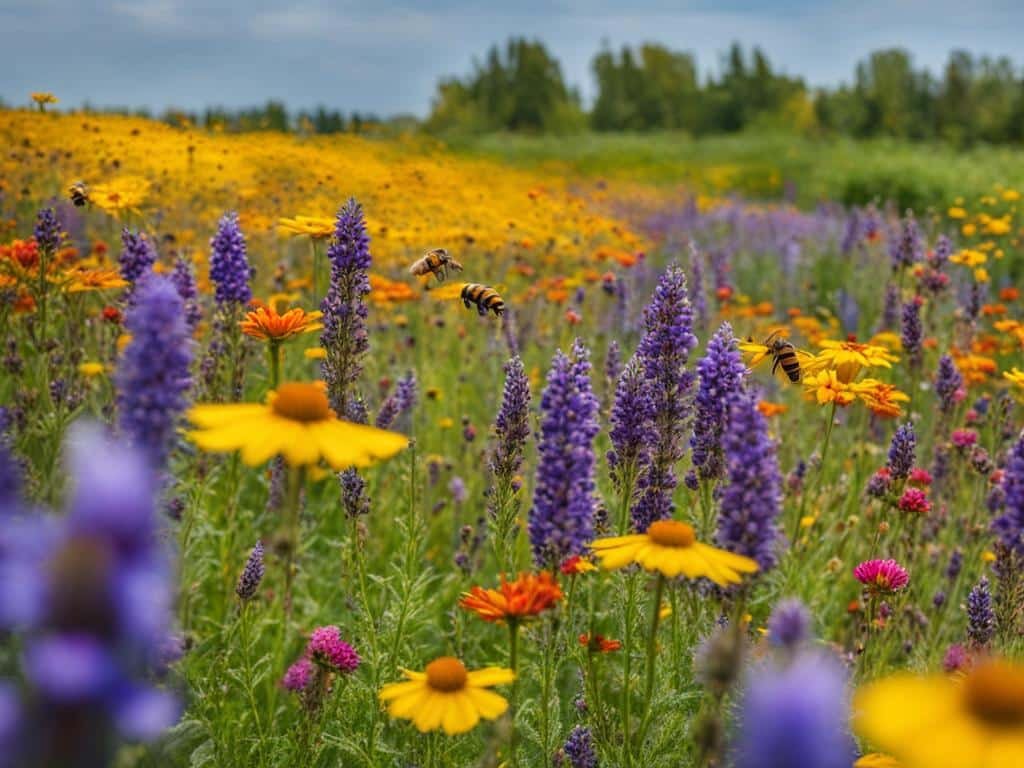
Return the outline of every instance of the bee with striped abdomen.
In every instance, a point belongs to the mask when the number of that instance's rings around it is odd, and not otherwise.
[[[71,202],[77,207],[84,207],[89,200],[89,191],[87,186],[84,181],[79,180],[73,183],[69,188],[68,192]]]
[[[410,273],[417,276],[432,274],[437,278],[438,282],[442,282],[448,277],[448,270],[462,271],[463,267],[460,263],[450,256],[444,248],[437,248],[426,252],[423,257],[419,259],[410,266]]]
[[[801,379],[801,368],[797,350],[791,342],[780,336],[778,332],[774,332],[766,338],[764,344],[773,360],[771,372],[773,376],[780,367],[792,383],[798,383]]]
[[[485,316],[489,309],[498,316],[502,315],[505,309],[505,302],[493,287],[478,284],[466,283],[461,292],[461,297],[467,310],[472,304],[476,306],[479,314]]]

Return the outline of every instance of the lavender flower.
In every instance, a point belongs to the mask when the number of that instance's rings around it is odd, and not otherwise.
[[[839,663],[831,657],[805,653],[784,668],[762,667],[751,679],[742,701],[735,751],[735,768],[848,768],[854,760],[855,746],[848,730],[849,708],[845,674]]]
[[[612,449],[606,455],[612,479],[620,492],[632,491],[631,486],[637,472],[646,462],[649,456],[650,420],[653,410],[651,400],[647,390],[641,361],[634,355],[626,365],[619,377],[610,416]]]
[[[335,234],[327,253],[331,266],[330,286],[321,304],[324,325],[319,342],[328,354],[323,364],[323,374],[328,386],[328,392],[332,407],[341,417],[350,418],[353,403],[358,399],[358,394],[353,391],[362,369],[362,359],[369,347],[366,323],[368,311],[364,298],[370,291],[368,272],[371,262],[368,236],[362,208],[353,198],[337,214]]]
[[[811,617],[805,605],[797,598],[780,601],[773,610],[768,620],[768,637],[772,644],[791,651],[796,649],[808,639]]]
[[[210,278],[215,285],[215,300],[219,307],[229,306],[242,307],[248,304],[252,297],[249,281],[254,275],[247,258],[246,241],[239,227],[237,212],[228,212],[220,219],[216,235],[211,239]]]
[[[505,381],[501,407],[495,421],[494,430],[494,443],[488,459],[488,466],[495,479],[497,484],[507,483],[510,488],[514,477],[520,470],[523,461],[526,441],[530,434],[529,419],[530,394],[529,383],[523,364],[519,357],[512,357],[505,367]]]
[[[912,212],[908,210],[902,222],[901,232],[898,238],[894,238],[890,246],[890,258],[894,272],[911,267],[922,258],[923,250],[917,224]]]
[[[338,476],[341,487],[342,505],[348,517],[355,518],[361,515],[367,515],[370,511],[370,500],[366,491],[366,482],[355,468],[349,468],[341,472]]]
[[[861,237],[861,225],[859,213],[856,208],[852,208],[848,214],[843,236],[840,245],[841,253],[846,256],[860,243]]]
[[[987,577],[983,576],[977,584],[969,593],[967,600],[968,627],[967,631],[968,637],[973,646],[986,647],[994,636],[996,629],[996,621],[992,606],[991,594]]]
[[[62,242],[64,236],[61,226],[54,209],[49,206],[38,211],[34,228],[34,237],[40,249],[45,253],[50,255],[55,254]]]
[[[178,258],[171,274],[171,278],[184,304],[184,311],[186,322],[190,330],[194,330],[198,324],[202,314],[197,301],[197,291],[194,273],[191,264],[183,258]]]
[[[890,283],[886,286],[886,290],[884,300],[883,312],[878,330],[891,330],[896,328],[900,322],[900,313],[901,309],[900,292],[898,286]]]
[[[943,269],[952,254],[953,248],[952,241],[944,234],[938,237],[932,253],[931,260],[933,267],[938,270]]]
[[[133,304],[132,299],[137,283],[150,273],[157,258],[155,249],[150,239],[142,232],[132,233],[126,226],[121,233],[122,248],[119,258],[119,270],[122,277],[130,284],[127,290],[128,303]]]
[[[192,359],[191,338],[182,313],[182,301],[173,284],[166,277],[151,275],[138,285],[136,306],[127,313],[126,326],[133,336],[119,362],[115,377],[120,431],[135,445],[143,451],[155,470],[163,467],[176,438],[179,417],[187,405],[187,395],[191,382],[189,372]]]
[[[922,343],[923,331],[920,314],[921,305],[917,298],[914,298],[904,304],[902,309],[901,342],[911,368],[920,368],[922,361]]]
[[[620,347],[617,340],[613,339],[609,342],[605,360],[605,379],[609,388],[613,386],[617,382],[622,370],[621,355]]]
[[[13,508],[19,500],[22,488],[23,478],[22,466],[11,449],[6,439],[0,435],[0,514],[6,509]]]
[[[572,730],[563,747],[563,751],[571,768],[597,768],[598,764],[597,756],[593,746],[590,730],[585,726],[577,725]]]
[[[690,284],[697,329],[706,329],[708,322],[708,311],[706,298],[704,292],[704,271],[703,260],[692,239],[689,244],[690,264]]]
[[[950,414],[957,404],[956,396],[963,384],[963,378],[952,359],[949,355],[943,355],[940,359],[934,384],[936,393],[939,399],[939,409],[944,414]]]
[[[244,601],[251,599],[255,594],[265,573],[264,559],[264,548],[262,541],[258,541],[252,550],[236,586],[236,594]]]
[[[721,488],[719,521],[715,539],[719,545],[731,551],[754,558],[763,572],[774,566],[780,541],[777,519],[781,510],[782,480],[777,460],[775,444],[769,438],[765,418],[757,409],[756,393],[741,392],[734,396],[729,408],[727,428],[723,438],[723,446],[728,482]]]
[[[678,265],[671,265],[660,278],[651,302],[644,310],[644,332],[637,351],[637,357],[643,369],[645,390],[651,401],[651,458],[642,467],[638,484],[640,495],[631,512],[634,529],[643,533],[656,520],[671,518],[673,512],[672,493],[676,486],[675,465],[683,457],[686,447],[684,437],[688,429],[694,374],[685,368],[690,353],[698,342],[692,331],[692,310],[688,299],[685,274]]]
[[[992,529],[1004,545],[1013,549],[1019,554],[1024,554],[1024,430],[1009,451],[1000,485],[1002,490],[1003,514],[992,522]]]
[[[417,401],[418,388],[415,373],[410,371],[398,381],[393,392],[386,399],[379,410],[376,421],[376,427],[383,429],[389,429],[397,418],[403,414],[412,410]]]
[[[593,535],[595,500],[595,463],[593,441],[599,430],[597,421],[598,403],[591,390],[589,353],[581,340],[574,342],[572,360],[560,351],[556,352],[541,401],[541,430],[534,502],[528,518],[528,529],[535,562],[539,565],[553,565],[574,554],[583,554]]]
[[[893,479],[906,480],[914,467],[916,456],[916,438],[912,423],[908,422],[898,427],[892,439],[889,450],[887,466],[890,475]]]
[[[716,482],[723,475],[722,438],[726,425],[728,405],[742,388],[746,369],[736,345],[731,326],[724,322],[709,342],[706,355],[697,362],[699,381],[695,404],[695,415],[693,433],[690,439],[692,450],[692,463],[702,480]]]
[[[963,553],[958,547],[952,551],[945,573],[946,578],[951,582],[956,581],[961,571],[963,562]]]

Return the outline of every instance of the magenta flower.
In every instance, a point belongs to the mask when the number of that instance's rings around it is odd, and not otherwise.
[[[902,511],[924,515],[930,511],[931,505],[925,492],[919,488],[912,487],[906,489],[897,504],[898,508]]]
[[[911,471],[908,482],[911,486],[922,487],[926,487],[931,485],[933,480],[932,475],[926,470],[922,468],[915,468]]]
[[[883,593],[892,593],[902,590],[909,583],[909,576],[906,570],[893,559],[873,559],[861,563],[853,569],[853,576],[872,592]]]
[[[302,692],[308,685],[313,673],[313,663],[307,658],[301,658],[292,664],[285,673],[281,681],[282,687],[289,691],[296,692]]]
[[[343,673],[349,673],[355,670],[360,664],[360,658],[358,654],[349,644],[342,640],[339,628],[332,625],[314,629],[306,649],[306,656],[314,662]]]
[[[977,431],[969,429],[957,429],[952,432],[951,436],[952,444],[958,448],[963,449],[971,447],[977,443],[978,437]]]

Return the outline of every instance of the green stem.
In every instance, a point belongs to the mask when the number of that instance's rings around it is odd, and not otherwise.
[[[635,602],[635,575],[630,573],[627,577],[627,589],[625,615],[622,696],[623,739],[623,764],[628,768],[632,765],[631,741],[630,737],[631,727],[631,661],[633,649],[633,638],[632,627]]]
[[[268,352],[270,371],[270,390],[276,390],[280,382],[280,370],[281,366],[280,355],[280,342],[272,339],[268,344]]]
[[[827,456],[834,424],[837,405],[836,401],[832,401],[829,413],[820,461],[820,465],[814,481],[813,492],[816,495],[824,478]],[[797,542],[799,534],[801,521],[804,515],[807,499],[811,494],[813,488],[808,484],[801,496],[801,501],[791,541]]]
[[[255,726],[255,731],[258,747],[257,752],[260,765],[264,765],[266,761],[263,749],[264,732],[260,712],[260,707],[256,700],[253,685],[254,676],[252,667],[249,616],[250,601],[246,600],[241,603],[239,614],[239,625],[243,667],[245,676],[245,684],[248,701],[251,708]]]
[[[508,623],[510,637],[509,654],[509,667],[515,676],[512,681],[509,707],[510,721],[509,748],[510,756],[509,765],[513,768],[518,768],[518,736],[516,728],[516,720],[518,700],[518,622],[514,619],[510,619]]]
[[[549,716],[552,671],[552,649],[554,644],[553,640],[556,633],[550,623],[545,630],[548,638],[542,663],[542,690],[540,708],[541,748],[543,759],[543,765],[548,768],[551,758],[551,750],[549,744],[550,731]]]
[[[661,611],[661,604],[665,583],[665,576],[659,572],[657,579],[652,607],[651,627],[647,645],[646,654],[645,692],[643,704],[644,712],[639,733],[638,744],[642,747],[649,721],[655,676],[656,640]]]
[[[284,602],[285,617],[290,617],[292,609],[292,593],[295,565],[298,556],[300,533],[300,511],[301,493],[305,478],[305,467],[291,467],[288,477],[288,490],[286,506],[286,533],[288,544],[287,548],[285,593]]]

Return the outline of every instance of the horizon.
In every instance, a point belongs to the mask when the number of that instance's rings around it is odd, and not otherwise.
[[[777,71],[803,79],[811,89],[851,82],[856,64],[875,50],[898,47],[911,53],[915,66],[939,75],[951,51],[963,48],[976,56],[1009,57],[1019,74],[1017,30],[1024,26],[1024,9],[1007,0],[987,0],[968,10],[950,0],[919,0],[813,3],[806,0],[724,0],[692,0],[680,9],[663,0],[646,0],[623,12],[605,0],[596,3],[526,0],[517,7],[486,14],[464,0],[448,0],[425,12],[407,0],[385,0],[372,6],[359,2],[309,2],[294,7],[278,0],[255,0],[240,15],[230,0],[197,3],[190,0],[98,0],[94,2],[8,0],[0,4],[0,60],[10,74],[0,86],[0,99],[12,106],[26,105],[30,91],[53,91],[63,109],[78,107],[144,109],[157,113],[167,109],[244,108],[279,100],[291,111],[323,107],[386,117],[401,115],[426,117],[439,79],[465,75],[490,47],[517,35],[542,41],[560,63],[567,85],[577,88],[588,108],[596,91],[589,63],[606,40],[613,50],[649,42],[694,54],[702,80],[718,70],[721,57],[733,42],[762,48]]]

